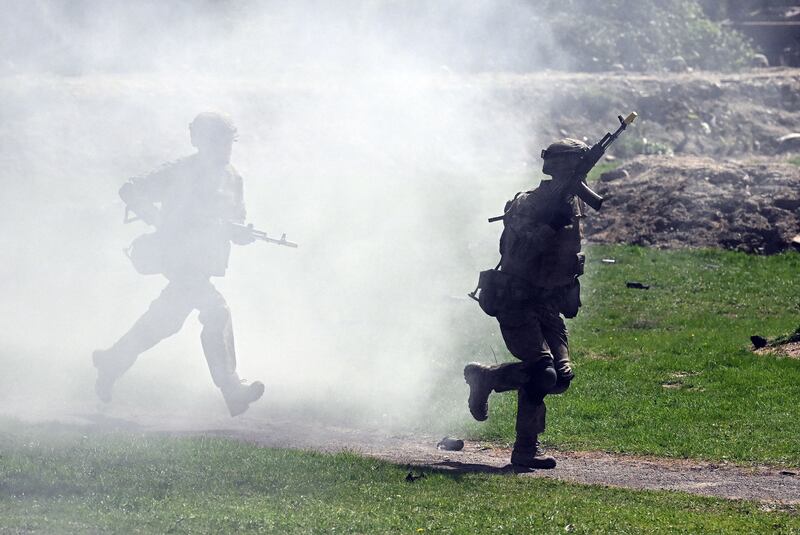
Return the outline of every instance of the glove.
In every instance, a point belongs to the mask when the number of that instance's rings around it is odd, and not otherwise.
[[[245,226],[238,226],[230,225],[230,241],[237,245],[246,245],[254,242],[255,238],[252,233],[253,225],[251,224]]]

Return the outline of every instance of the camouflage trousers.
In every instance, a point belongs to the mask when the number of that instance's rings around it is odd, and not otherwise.
[[[567,390],[574,375],[570,363],[566,326],[555,304],[530,302],[497,315],[503,338],[510,353],[522,362],[500,364],[493,374],[494,391],[518,390],[515,451],[535,448],[536,437],[545,430],[546,407],[544,399],[547,394],[560,394]]]
[[[231,315],[224,298],[208,279],[189,279],[185,280],[171,280],[161,293],[150,305],[148,309],[114,345],[105,352],[105,366],[119,377],[133,365],[139,355],[180,330],[190,313],[199,310],[199,320],[202,325],[201,341],[206,360],[214,383],[223,390],[240,384],[236,369],[236,358]]]

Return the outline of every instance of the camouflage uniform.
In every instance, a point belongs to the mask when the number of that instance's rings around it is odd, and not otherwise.
[[[224,156],[218,159],[203,157],[202,152],[166,165],[150,174],[132,179],[121,188],[120,195],[130,209],[157,227],[156,232],[136,240],[130,254],[135,265],[148,265],[148,273],[161,273],[170,281],[141,318],[108,350],[95,352],[94,361],[98,371],[97,393],[103,401],[109,401],[114,381],[133,365],[138,355],[179,331],[192,310],[199,310],[199,320],[203,326],[201,337],[202,346],[213,381],[221,389],[232,415],[245,411],[250,398],[260,396],[264,386],[257,382],[247,386],[243,385],[236,372],[236,360],[231,315],[224,298],[215,288],[209,279],[213,276],[224,276],[227,268],[232,240],[245,244],[248,240],[237,239],[228,223],[243,223],[245,219],[242,178]]]
[[[578,275],[582,272],[580,252],[581,242],[580,219],[583,215],[579,200],[574,200],[571,204],[558,208],[569,217],[570,224],[556,230],[545,224],[530,225],[536,212],[542,209],[541,204],[552,182],[545,182],[536,191],[523,193],[512,202],[501,242],[502,266],[505,272],[515,275],[529,285],[529,294],[509,303],[509,309],[497,315],[501,331],[509,352],[523,362],[507,365],[519,369],[521,380],[500,385],[504,389],[519,388],[515,452],[536,448],[537,435],[545,431],[545,412],[544,395],[565,392],[574,375],[571,369],[566,327],[560,313],[568,308],[576,306],[568,300],[574,299]]]
[[[536,190],[520,193],[507,204],[504,220],[505,227],[500,242],[501,270],[510,276],[510,285],[504,289],[505,299],[496,315],[503,338],[510,353],[521,361],[488,367],[473,363],[465,367],[465,377],[470,385],[470,409],[477,420],[484,420],[488,415],[487,397],[491,392],[518,391],[518,408],[516,422],[516,437],[511,463],[546,468],[555,467],[555,460],[539,453],[538,435],[545,430],[545,395],[565,392],[574,376],[570,362],[567,332],[562,316],[574,317],[580,305],[578,276],[583,272],[580,219],[584,216],[582,200],[571,198],[554,205],[552,191],[555,180],[543,182]],[[535,457],[537,462],[529,462]]]

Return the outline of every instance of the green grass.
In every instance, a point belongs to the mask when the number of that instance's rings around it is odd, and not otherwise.
[[[612,161],[607,161],[603,160],[605,161],[600,162],[593,167],[587,175],[587,183],[592,184],[596,182],[602,174],[615,169],[621,166],[623,162],[618,160]]]
[[[570,449],[583,449],[800,466],[800,420],[797,407],[800,403],[800,360],[756,355],[750,351],[749,335],[757,334],[770,338],[794,331],[800,316],[800,254],[792,253],[767,257],[720,251],[666,251],[620,246],[591,246],[583,294],[584,305],[577,319],[568,324],[577,377],[567,394],[548,398],[548,429],[542,436],[544,443]],[[484,424],[469,424],[473,438],[513,441],[515,399],[512,393],[492,396],[490,420]],[[649,290],[626,289],[625,281],[638,281],[652,285]],[[483,336],[498,329],[487,321]],[[601,264],[600,258],[615,258],[616,264]]]
[[[793,157],[788,160],[789,162],[790,163],[794,165],[800,166],[800,156],[795,156],[797,157]]]
[[[347,453],[334,455],[267,449],[224,439],[166,437],[95,432],[80,428],[32,426],[0,421],[0,533],[451,533],[765,533],[799,533],[800,519],[794,511],[764,512],[757,504],[710,499],[676,493],[631,491],[569,484],[548,480],[495,475],[431,473],[412,484],[404,481],[407,469]]]

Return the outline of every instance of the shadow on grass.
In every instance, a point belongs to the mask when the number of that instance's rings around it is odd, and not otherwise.
[[[417,470],[424,473],[425,470],[457,480],[460,480],[462,476],[477,473],[499,475],[512,475],[524,473],[532,473],[536,470],[516,466],[509,464],[502,466],[474,463],[468,463],[447,460],[449,461],[441,461],[429,464],[423,464],[407,465],[410,470]]]

